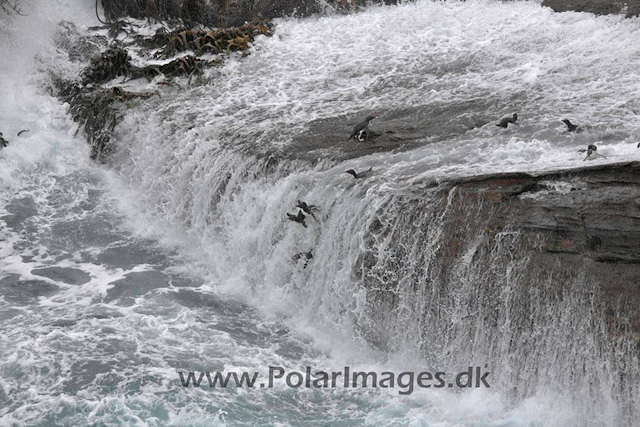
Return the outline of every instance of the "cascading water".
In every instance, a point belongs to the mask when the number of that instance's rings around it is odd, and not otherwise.
[[[189,86],[184,81],[128,111],[117,131],[108,170],[91,164],[82,142],[68,137],[75,129],[61,117],[63,107],[36,90],[42,75],[36,72],[22,101],[11,83],[3,84],[2,112],[11,130],[31,125],[30,138],[3,151],[3,291],[0,366],[0,424],[249,425],[633,425],[640,412],[638,351],[633,340],[611,340],[599,288],[580,265],[542,263],[530,248],[542,244],[507,221],[495,230],[490,219],[500,214],[494,203],[467,198],[457,181],[480,174],[520,171],[536,172],[584,166],[577,149],[595,142],[610,163],[636,158],[640,106],[638,20],[576,13],[556,14],[534,2],[418,2],[391,7],[373,7],[354,15],[278,20],[274,37],[258,37],[248,57],[230,56],[223,66],[207,72],[208,84]],[[362,371],[463,371],[472,365],[490,370],[491,388],[464,391],[416,389],[410,396],[383,389],[182,389],[175,370],[265,371],[270,366],[338,370],[347,365]],[[390,146],[371,149],[344,144],[353,124],[374,109],[380,113],[371,126]],[[306,228],[285,219],[299,199],[321,206],[317,221],[308,216]],[[64,60],[47,45],[35,51],[58,73],[76,74],[80,65]],[[583,136],[562,134],[564,116],[593,127]],[[517,111],[521,125],[501,130],[492,123]],[[306,268],[292,261],[293,254],[313,251]],[[91,22],[89,9],[72,13],[78,26]],[[374,169],[365,180],[355,180],[344,170]],[[36,290],[28,297],[15,290],[22,281]],[[26,115],[30,104],[38,104],[38,118]],[[39,17],[52,12],[40,4]]]

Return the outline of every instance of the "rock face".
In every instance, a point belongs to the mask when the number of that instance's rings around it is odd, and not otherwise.
[[[598,396],[597,400],[619,399],[621,408],[640,398],[637,381],[640,377],[640,162],[635,162],[532,175],[522,173],[500,174],[441,183],[415,183],[409,193],[394,195],[381,205],[364,238],[363,249],[352,275],[367,292],[367,319],[358,323],[365,337],[385,351],[413,342],[428,360],[445,361],[447,366],[490,363],[497,389],[510,390],[521,399],[533,395],[537,389],[554,384]],[[609,383],[611,395],[597,388],[596,384]],[[630,420],[637,416],[638,407],[631,404]],[[586,371],[594,374],[589,380],[579,374]],[[607,373],[601,366],[611,367]]]
[[[338,12],[347,12],[371,2],[364,0],[328,0],[321,2],[314,0],[101,0],[107,19],[114,21],[123,17],[167,19],[180,18],[191,24],[198,23],[213,27],[239,26],[258,17],[271,18],[287,16],[302,16],[329,11]],[[542,4],[558,12],[571,11],[589,12],[599,14],[626,13],[627,16],[638,16],[640,12],[640,0],[614,0],[610,1],[588,0],[544,0]],[[395,4],[398,0],[374,0],[373,3]]]
[[[536,233],[541,237],[539,251],[549,253],[559,253],[587,257],[595,262],[608,263],[631,263],[640,265],[640,178],[640,162],[598,166],[586,169],[562,171],[536,176],[524,174],[500,175],[458,184],[465,198],[477,198],[499,205],[492,218],[493,223],[512,223],[525,234]],[[640,286],[640,275],[637,281]]]
[[[290,16],[305,16],[326,11],[346,12],[365,4],[365,0],[328,0],[322,3],[316,0],[101,0],[107,19],[114,21],[123,17],[167,19],[180,18],[191,24],[198,23],[213,27],[239,26],[258,17],[271,18]],[[372,3],[379,3],[394,4],[398,0],[377,0]]]
[[[548,302],[571,289],[582,291],[586,284],[593,284],[598,306],[596,315],[603,324],[612,316],[616,317],[615,329],[607,332],[612,336],[625,336],[640,349],[640,161],[532,175],[520,173],[495,175],[424,186],[415,189],[415,195],[400,195],[389,201],[388,208],[381,208],[380,218],[372,223],[367,240],[367,248],[360,260],[358,277],[373,296],[374,313],[398,313],[397,306],[408,282],[412,282],[410,295],[421,285],[440,290],[443,296],[458,292],[458,281],[470,281],[481,287],[515,288],[522,296],[537,288]],[[469,304],[491,304],[490,290],[484,289],[483,303],[476,301]],[[435,298],[432,309],[446,304]],[[503,303],[497,302],[496,310],[504,309]],[[505,274],[514,275],[505,282]],[[417,294],[407,298],[419,300]],[[525,313],[526,305],[520,308]]]
[[[621,329],[608,331],[612,337],[626,334],[640,347],[640,162],[632,162],[627,164],[605,165],[579,170],[570,170],[535,176],[524,174],[501,175],[452,184],[457,186],[456,197],[461,206],[475,203],[482,204],[488,241],[503,231],[519,233],[518,245],[512,252],[529,259],[527,276],[538,270],[559,277],[566,275],[568,281],[576,277],[583,277],[582,281],[596,283],[599,301],[609,322],[614,311],[617,320],[614,326]],[[446,250],[448,257],[460,257],[454,246]],[[465,218],[467,209],[459,213]],[[567,284],[558,280],[560,288]]]
[[[614,0],[610,1],[590,0],[544,0],[542,4],[545,6],[551,7],[554,11],[561,12],[569,11],[588,12],[599,15],[604,14],[611,14],[626,13],[627,17],[640,15],[640,0]]]
[[[166,20],[180,18],[184,20],[187,25],[202,24],[212,27],[240,26],[245,22],[261,16],[268,18],[295,14],[306,15],[321,11],[316,2],[312,0],[276,0],[272,1],[252,0],[143,0],[139,1],[125,0],[101,0],[105,15],[108,20],[113,21],[128,16],[141,19],[145,18]]]

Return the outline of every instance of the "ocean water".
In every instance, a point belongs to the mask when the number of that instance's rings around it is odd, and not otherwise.
[[[415,338],[425,326],[415,305],[406,304],[405,325],[374,324],[366,289],[360,284],[361,260],[374,219],[402,217],[393,204],[395,195],[424,191],[424,222],[433,223],[428,238],[417,243],[421,259],[429,259],[441,237],[440,218],[429,217],[430,183],[481,174],[514,171],[539,172],[585,166],[579,150],[594,142],[605,157],[589,164],[623,162],[640,159],[639,20],[572,12],[557,14],[535,2],[417,2],[385,7],[371,7],[357,14],[277,20],[275,36],[257,38],[248,57],[230,56],[222,67],[207,71],[208,85],[183,82],[129,109],[114,138],[117,150],[107,164],[92,163],[83,134],[66,114],[67,106],[49,95],[50,73],[72,77],[83,68],[55,43],[61,19],[73,22],[81,33],[96,23],[92,2],[57,0],[24,3],[28,17],[0,18],[0,130],[11,143],[0,154],[0,425],[279,426],[631,426],[639,413],[637,387],[619,392],[620,365],[602,351],[602,330],[589,325],[588,283],[581,277],[574,287],[584,289],[541,315],[544,345],[531,360],[521,361],[493,349],[510,347],[510,342],[489,342],[490,331],[476,331],[474,346],[464,342],[466,334],[448,336],[445,347],[424,352],[429,343]],[[491,388],[421,389],[401,395],[402,388],[295,388],[278,381],[274,387],[184,388],[177,372],[257,372],[262,380],[273,365],[304,374],[305,369],[412,372],[444,370],[449,375],[466,370],[471,363],[492,370]],[[371,126],[390,147],[365,151],[344,143],[353,125],[372,110],[380,113]],[[307,229],[285,220],[298,198],[321,206],[317,221],[307,218]],[[515,285],[501,290],[507,300],[527,263],[515,261],[507,266]],[[467,307],[459,302],[445,308],[455,326],[467,317]],[[566,117],[589,128],[581,134],[567,134],[559,120]],[[638,378],[638,357],[621,355],[630,378]],[[344,170],[374,168],[367,181],[353,181]],[[516,111],[520,125],[501,130],[493,124]],[[381,345],[370,333],[384,336],[392,326],[408,330]],[[295,253],[312,250],[314,255],[305,268],[291,260]],[[482,276],[470,261],[460,271],[470,279]],[[138,90],[154,87],[154,83],[135,81],[127,85]],[[390,272],[379,280],[399,280]],[[586,370],[592,373],[581,380],[574,378]],[[415,234],[409,225],[401,236]]]

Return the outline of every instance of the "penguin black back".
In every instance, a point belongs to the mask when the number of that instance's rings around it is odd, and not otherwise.
[[[311,215],[317,222],[317,219],[314,214],[314,212],[316,212],[320,210],[319,206],[314,205],[310,205],[303,201],[299,200],[297,200],[297,202],[296,207],[300,209],[306,213],[306,214]]]
[[[567,125],[568,131],[569,132],[574,132],[578,130],[578,125],[573,124],[567,119],[563,119],[562,122],[563,122]]]
[[[299,210],[297,215],[295,215],[288,213],[287,214],[288,219],[294,222],[297,222],[301,224],[305,228],[307,228],[307,224],[305,223],[305,219],[306,217],[302,211],[303,210]]]
[[[375,118],[376,114],[372,113],[367,116],[363,122],[361,122],[354,126],[353,131],[349,138],[348,138],[347,142],[356,137],[359,141],[364,141],[368,137],[369,131],[369,122]]]
[[[365,171],[357,172],[353,169],[350,169],[344,172],[353,176],[355,179],[364,178],[369,175],[372,171],[372,167],[369,168],[369,169]]]
[[[499,123],[495,125],[503,128],[507,128],[509,123],[516,124],[517,124],[518,115],[515,112],[512,117],[506,117],[501,119]]]

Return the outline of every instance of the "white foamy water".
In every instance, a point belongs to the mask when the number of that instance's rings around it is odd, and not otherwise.
[[[17,61],[0,64],[0,129],[12,144],[0,153],[0,255],[0,343],[0,425],[202,425],[545,426],[622,425],[638,391],[618,396],[617,359],[603,357],[598,328],[590,325],[589,283],[580,277],[557,307],[529,295],[543,322],[531,331],[544,344],[536,351],[509,353],[509,340],[519,335],[506,323],[499,332],[469,327],[464,299],[484,273],[473,264],[473,251],[459,268],[461,301],[438,300],[425,289],[418,297],[441,304],[454,325],[447,331],[430,330],[420,311],[422,301],[407,301],[404,330],[389,351],[369,345],[399,326],[375,324],[359,274],[376,219],[405,226],[397,198],[434,179],[506,171],[541,171],[584,166],[579,149],[596,142],[609,163],[637,159],[640,108],[638,20],[570,13],[555,14],[533,2],[420,2],[393,7],[374,7],[356,15],[279,20],[274,38],[259,37],[248,58],[231,57],[223,67],[209,72],[211,84],[176,90],[133,106],[119,129],[113,170],[88,161],[89,149],[59,102],[45,94],[47,67],[72,76],[80,68],[52,48],[51,37],[60,18],[72,20],[80,27],[94,24],[92,4],[59,1],[35,3],[29,18],[0,28],[8,35],[0,53]],[[194,370],[256,371],[265,376],[269,366],[340,370],[346,365],[364,371],[465,370],[470,363],[494,370],[492,388],[463,391],[423,389],[404,396],[396,390],[368,389],[183,389],[176,372]],[[341,161],[342,145],[331,143],[311,153],[322,160],[310,166],[301,140],[317,121],[329,121],[346,140],[355,118],[374,110],[381,112],[371,128],[400,135],[416,133],[420,147]],[[424,211],[414,224],[431,224],[428,239],[415,241],[411,226],[392,235],[416,247],[412,257],[428,264],[442,238],[439,218],[429,214],[438,202],[426,191]],[[308,217],[306,229],[285,219],[299,198],[322,207],[317,222]],[[501,298],[508,304],[527,260],[514,260],[506,266]],[[393,263],[392,238],[381,238],[378,264]],[[366,182],[353,181],[343,170],[373,166],[375,172]],[[566,135],[560,118],[591,126],[587,133]],[[518,112],[521,125],[504,130],[493,125],[500,117]],[[437,139],[412,123],[446,126],[447,137]],[[314,255],[306,268],[291,261],[292,254],[311,249]],[[43,34],[29,39],[29,19],[39,23]],[[457,122],[486,121],[485,125],[460,131]],[[379,274],[380,283],[398,279],[391,270]],[[470,329],[475,332],[475,346],[465,342]],[[593,373],[575,380],[579,368]],[[415,342],[423,327],[426,343]],[[437,111],[442,123],[428,121]],[[587,338],[574,340],[575,330]]]

